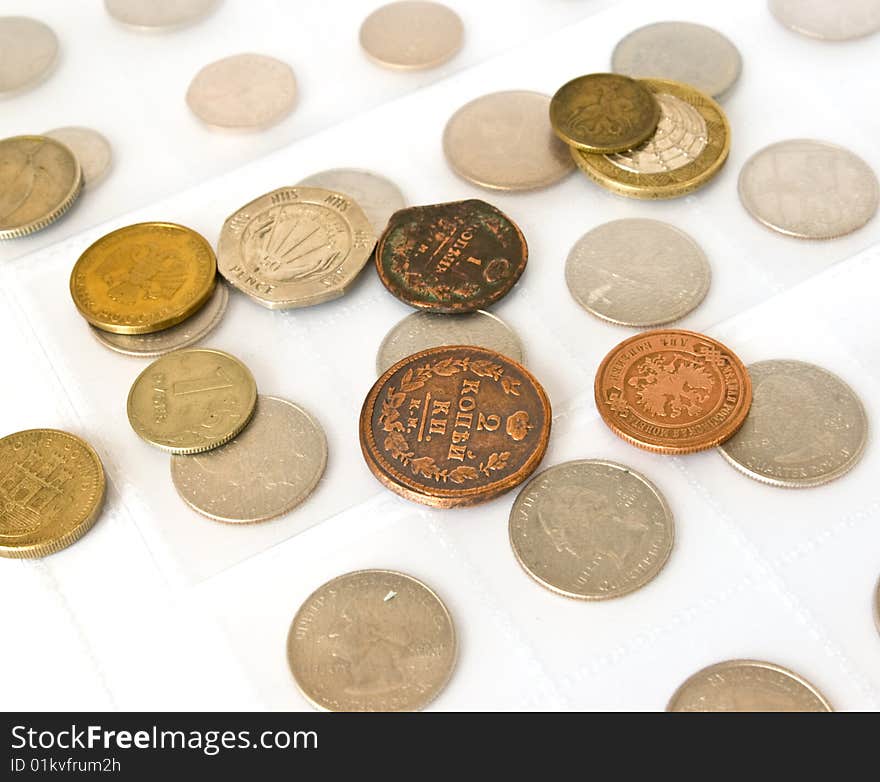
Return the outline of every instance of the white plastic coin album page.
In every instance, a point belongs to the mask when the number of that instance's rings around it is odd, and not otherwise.
[[[5,1],[2,14],[40,17],[60,35],[59,63],[42,86],[0,102],[0,137],[77,124],[100,129],[113,144],[114,164],[106,179],[50,228],[0,245],[0,329],[4,344],[0,435],[42,426],[67,430],[91,442],[103,461],[108,484],[105,508],[93,529],[71,547],[39,560],[0,560],[0,592],[6,596],[1,660],[4,710],[311,710],[287,664],[287,634],[304,599],[334,576],[364,568],[390,569],[417,577],[441,596],[454,621],[458,651],[453,676],[427,709],[440,711],[529,710],[663,711],[681,682],[708,665],[730,659],[767,660],[798,673],[840,711],[880,709],[880,639],[873,612],[880,565],[880,457],[875,434],[880,421],[880,217],[842,239],[809,242],[772,232],[747,213],[737,194],[738,173],[753,152],[783,139],[822,139],[847,148],[880,172],[880,109],[866,64],[880,62],[880,34],[840,43],[816,40],[784,28],[762,0],[733,3],[563,0],[444,0],[464,22],[464,48],[444,65],[422,72],[394,72],[371,62],[358,47],[358,27],[377,2],[299,3],[222,1],[206,19],[166,34],[129,31],[109,17],[102,3]],[[631,466],[660,488],[675,518],[675,541],[669,560],[655,580],[624,598],[598,601],[570,600],[542,587],[522,569],[511,549],[507,524],[518,488],[476,507],[435,511],[385,490],[364,462],[357,433],[361,406],[376,377],[376,351],[389,330],[412,310],[384,289],[371,262],[344,297],[312,307],[271,312],[232,288],[227,313],[201,345],[227,351],[247,364],[261,393],[290,399],[310,412],[326,431],[329,454],[325,475],[309,499],[281,518],[257,524],[222,524],[201,516],[182,502],[171,481],[168,455],[138,439],[126,416],[126,395],[148,361],[112,352],[98,342],[70,299],[70,268],[93,241],[119,227],[151,220],[185,224],[216,244],[224,219],[254,198],[328,168],[368,168],[397,183],[410,206],[481,197],[514,219],[528,241],[528,267],[518,284],[491,309],[521,337],[527,367],[544,386],[554,410],[549,446],[539,470],[571,459],[600,458]],[[637,330],[610,324],[583,311],[566,288],[565,261],[576,239],[603,222],[632,216],[667,221],[696,239],[712,267],[706,300],[676,325],[723,341],[748,365],[769,358],[795,359],[817,364],[840,376],[863,400],[869,423],[868,445],[858,466],[840,479],[812,489],[784,489],[760,483],[733,469],[715,449],[682,456],[649,453],[615,436],[597,414],[592,383],[602,357]],[[602,189],[577,170],[555,186],[523,193],[486,191],[454,175],[443,155],[442,136],[447,119],[463,104],[486,93],[523,88],[550,95],[576,75],[609,71],[613,45],[636,27],[663,20],[686,20],[717,28],[741,50],[743,72],[720,102],[732,128],[729,160],[711,184],[687,196],[658,202],[627,199]],[[227,133],[206,128],[188,111],[184,96],[191,77],[207,62],[241,51],[260,51],[288,61],[297,76],[297,105],[286,119],[264,132]]]

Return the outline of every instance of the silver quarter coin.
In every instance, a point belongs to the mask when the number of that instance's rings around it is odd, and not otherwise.
[[[317,485],[325,469],[327,458],[327,442],[322,427],[312,416],[292,402],[271,396],[259,395],[254,416],[246,428],[229,443],[209,452],[190,456],[172,456],[171,475],[175,488],[186,503],[199,513],[214,520],[233,523],[252,523],[268,520],[284,514],[301,504]]]
[[[296,102],[297,88],[294,72],[285,62],[264,55],[247,53],[232,56],[216,61],[202,68],[193,79],[186,94],[187,104],[196,116],[208,125],[226,129],[261,129],[276,123],[292,111]]]
[[[151,30],[167,29],[190,24],[206,16],[217,7],[217,0],[105,0],[106,11],[116,20],[130,26]]]
[[[320,188],[341,193],[350,197],[359,205],[372,225],[377,236],[383,232],[392,214],[406,206],[405,198],[397,186],[386,178],[372,172],[358,169],[333,169],[316,173],[300,181],[299,186]]]
[[[89,128],[72,126],[55,129],[42,134],[61,142],[69,148],[80,162],[85,188],[93,187],[103,179],[110,167],[112,159],[112,152],[108,140],[101,134]]]
[[[489,189],[506,190],[528,190],[548,186],[568,175],[575,167],[567,146],[555,134],[549,120],[550,97],[537,92],[525,91],[505,91],[482,96],[464,105],[448,120],[443,137],[444,153],[448,163],[457,174],[470,182]]]
[[[402,0],[382,6],[368,16],[362,24],[359,37],[363,50],[377,64],[390,68],[408,70],[433,68],[451,59],[461,49],[464,33],[463,25],[459,16],[449,8],[439,3],[420,0]]]
[[[110,349],[128,355],[147,358],[157,357],[197,343],[211,332],[221,320],[227,307],[229,293],[227,285],[218,281],[210,298],[197,312],[179,324],[157,332],[140,335],[127,335],[108,332],[89,326],[90,330],[97,340]]]
[[[832,481],[852,469],[862,456],[867,440],[867,417],[863,405],[853,390],[833,373],[809,363],[789,360],[767,360],[748,366],[753,388],[752,405],[743,426],[728,440],[719,447],[721,454],[735,467],[750,477],[773,485],[794,488],[816,486]]]
[[[873,170],[860,158],[844,148],[823,141],[796,139],[775,143],[760,150],[747,160],[740,173],[738,185],[739,197],[746,210],[757,220],[777,232],[798,238],[815,239],[830,239],[848,234],[862,227],[874,216],[880,201],[880,186]]]
[[[659,573],[671,553],[674,537],[673,515],[659,490],[645,477],[623,465],[603,460],[579,460],[559,464],[537,475],[522,489],[511,510],[509,528],[511,545],[518,560],[527,573],[542,585],[567,597],[592,600],[620,597],[641,588]]]
[[[461,314],[444,314],[419,311],[407,316],[391,329],[380,345],[376,361],[377,375],[381,375],[392,366],[401,360],[420,351],[431,348],[452,345],[468,345],[487,348],[503,354],[520,364],[524,364],[524,352],[518,335],[498,317],[482,310]]]
[[[644,327],[670,323],[683,317],[694,309],[704,298],[709,288],[711,272],[706,256],[694,240],[684,232],[666,223],[647,219],[632,218],[607,222],[588,232],[576,242],[569,254],[566,266],[566,281],[572,296],[587,311],[612,323],[636,327]]]
[[[774,16],[786,27],[807,36],[823,40],[840,41],[862,37],[880,30],[880,0],[769,0],[769,7]]]
[[[50,27],[39,21],[25,17],[7,16],[0,18],[0,96],[20,92],[35,86],[48,76],[56,63],[59,46],[57,37]]]
[[[741,56],[736,46],[721,33],[707,26],[686,22],[660,22],[636,29],[618,43],[612,55],[612,71],[636,78],[659,78],[672,80],[688,84],[717,99],[735,83],[741,72]]]

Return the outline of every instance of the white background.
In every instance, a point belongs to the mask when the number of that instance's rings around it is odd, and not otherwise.
[[[815,137],[843,144],[880,170],[880,108],[870,96],[880,59],[880,36],[844,44],[824,44],[788,32],[771,17],[762,0],[735,3],[561,0],[451,2],[465,20],[467,43],[459,56],[442,68],[422,74],[394,73],[370,64],[358,49],[357,28],[375,2],[222,2],[216,13],[193,27],[167,34],[138,34],[113,23],[100,4],[5,1],[3,11],[43,18],[61,37],[62,56],[55,74],[35,91],[0,103],[0,137],[79,123],[110,137],[117,160],[109,178],[54,226],[30,238],[0,245],[0,319],[4,356],[0,434],[40,425],[69,429],[92,441],[104,460],[109,480],[107,507],[95,528],[73,547],[41,561],[0,561],[0,594],[5,595],[0,665],[6,672],[0,706],[7,709],[307,709],[286,668],[284,641],[293,612],[314,588],[341,572],[366,567],[396,568],[423,579],[444,597],[456,621],[461,646],[458,669],[434,709],[661,709],[683,678],[704,665],[731,657],[759,657],[791,667],[811,679],[840,710],[880,708],[880,639],[871,618],[872,591],[880,572],[880,458],[873,436],[861,465],[826,487],[797,491],[765,487],[735,472],[714,451],[675,459],[644,453],[615,438],[598,419],[591,399],[594,370],[609,348],[634,332],[602,322],[581,311],[564,288],[564,259],[576,238],[601,222],[631,215],[667,220],[691,234],[706,249],[714,275],[708,299],[681,324],[720,337],[747,362],[776,357],[809,360],[838,373],[860,393],[873,423],[880,420],[880,334],[875,295],[880,285],[880,219],[844,240],[810,243],[777,236],[750,219],[736,199],[737,172],[752,151],[783,138]],[[325,479],[307,503],[281,520],[244,528],[214,524],[192,513],[173,492],[166,456],[139,441],[125,421],[125,394],[146,362],[110,353],[94,340],[68,298],[68,271],[86,245],[113,228],[149,218],[184,222],[215,242],[224,218],[253,197],[322,169],[344,165],[375,169],[397,182],[412,204],[482,195],[518,221],[530,244],[530,266],[517,288],[494,308],[524,340],[528,364],[549,392],[556,416],[545,467],[569,458],[605,457],[634,466],[661,487],[675,513],[678,539],[667,568],[648,587],[626,598],[591,605],[569,601],[540,588],[519,569],[506,540],[512,494],[470,510],[432,512],[381,491],[358,454],[356,413],[374,378],[375,351],[388,329],[408,312],[368,270],[346,298],[306,310],[272,313],[233,293],[225,320],[204,344],[230,351],[248,363],[262,392],[288,397],[313,411],[327,431],[331,454]],[[550,92],[576,74],[607,70],[614,43],[636,26],[667,18],[709,23],[729,36],[743,52],[744,74],[724,102],[734,133],[730,160],[718,179],[694,196],[663,203],[634,202],[605,193],[577,173],[546,192],[490,195],[454,177],[443,160],[440,141],[445,120],[465,101],[490,91],[519,88]],[[192,74],[212,59],[242,51],[265,52],[289,61],[299,77],[300,105],[283,123],[260,135],[209,132],[188,113],[183,97]]]

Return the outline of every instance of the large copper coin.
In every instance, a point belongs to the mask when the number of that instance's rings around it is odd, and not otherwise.
[[[377,270],[381,280],[391,293],[411,306],[435,312],[457,313],[484,309],[504,296],[518,280],[526,266],[528,254],[526,241],[517,225],[499,210],[482,200],[472,199],[461,201],[402,209],[394,214],[378,243],[375,255]]]
[[[395,364],[380,377],[366,398],[360,417],[360,437],[363,454],[372,472],[387,488],[415,502],[442,508],[471,505],[491,499],[521,483],[536,469],[546,451],[551,425],[551,411],[548,398],[537,380],[525,368],[495,351],[471,346],[450,346],[421,351]]]
[[[672,454],[685,454],[714,447],[731,437],[743,423],[751,405],[752,391],[749,375],[741,360],[721,343],[705,335],[683,330],[665,329],[642,333],[623,341],[604,358],[596,374],[595,397],[598,410],[603,419],[615,433],[632,444],[650,451]]]

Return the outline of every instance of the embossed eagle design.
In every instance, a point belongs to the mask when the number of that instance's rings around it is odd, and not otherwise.
[[[674,419],[683,416],[696,417],[706,413],[706,403],[716,383],[715,378],[705,367],[688,356],[676,353],[669,356],[648,356],[636,368],[637,374],[628,380],[628,384],[637,389],[636,402],[648,413],[657,417]]]

